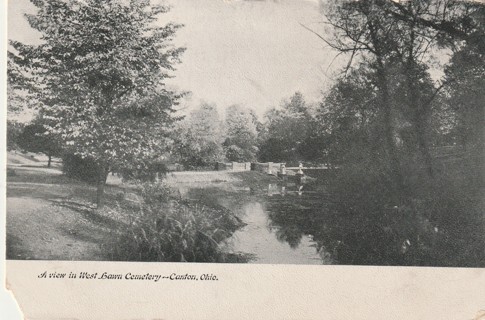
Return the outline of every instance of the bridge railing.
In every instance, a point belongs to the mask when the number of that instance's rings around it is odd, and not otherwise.
[[[248,162],[217,162],[215,169],[218,171],[255,171],[274,175],[281,174],[286,174],[286,170],[295,171],[300,174],[306,170],[317,170],[328,169],[328,166],[309,167],[305,167],[301,165],[297,167],[286,167],[286,163],[272,162],[261,163],[255,162],[252,163]]]
[[[256,171],[264,173],[276,175],[279,171],[280,169],[281,163],[267,162],[265,163],[251,163],[251,169],[252,171]]]
[[[251,169],[251,163],[249,162],[217,162],[216,165],[215,169],[218,171],[223,171],[227,170],[232,171],[250,171]]]

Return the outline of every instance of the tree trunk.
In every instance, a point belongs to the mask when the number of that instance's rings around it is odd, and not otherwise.
[[[109,167],[105,164],[103,164],[99,166],[99,170],[97,182],[97,183],[96,204],[98,209],[100,209],[104,207],[104,193],[106,182],[109,172]]]
[[[416,127],[417,141],[419,149],[424,161],[427,175],[432,178],[434,175],[433,163],[431,154],[427,139],[426,128],[424,124],[425,120],[420,118],[418,118],[415,123]]]
[[[473,107],[471,112],[472,114],[472,119],[470,119],[470,127],[472,127],[471,139],[472,141],[470,144],[471,148],[470,153],[471,160],[470,167],[471,165],[470,171],[472,174],[472,181],[475,181],[476,186],[481,187],[485,186],[485,125],[483,125],[485,118],[485,105],[479,105]]]
[[[394,188],[395,200],[401,200],[407,196],[407,191],[405,188],[403,174],[402,176],[400,161],[398,155],[398,151],[395,143],[392,113],[392,108],[385,62],[385,56],[381,50],[383,44],[373,20],[371,20],[368,25],[370,33],[371,41],[373,45],[377,64],[377,77],[378,87],[381,94],[381,109],[383,113],[384,144],[385,144],[391,171],[391,178],[394,184]]]
[[[379,67],[377,71],[380,90],[381,90],[381,99],[383,114],[383,122],[385,139],[384,141],[388,155],[391,170],[392,178],[394,182],[396,191],[399,193],[404,193],[404,184],[397,148],[394,139],[394,132],[392,120],[392,107],[390,99],[388,84],[383,62],[378,57],[378,63]],[[399,195],[401,198],[402,194]]]
[[[398,192],[404,192],[404,182],[401,170],[400,160],[399,160],[397,148],[395,144],[394,137],[394,132],[392,122],[391,106],[390,106],[388,101],[385,107],[384,111],[385,141],[389,159],[390,163],[391,171],[396,188]]]
[[[416,139],[419,152],[421,153],[428,176],[432,178],[434,176],[434,172],[432,158],[427,138],[428,138],[427,132],[427,127],[429,116],[429,110],[431,101],[427,104],[422,101],[419,90],[416,86],[418,82],[417,77],[413,77],[414,72],[417,72],[415,63],[410,56],[407,63],[407,67],[405,71],[409,98],[408,102],[408,106],[413,113],[413,125],[415,129]]]

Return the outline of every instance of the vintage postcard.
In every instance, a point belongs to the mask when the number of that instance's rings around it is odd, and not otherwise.
[[[2,68],[4,159],[2,194],[5,198],[5,283],[19,305],[24,319],[485,319],[485,3],[475,1],[441,0],[64,0],[17,0],[4,3],[6,22]]]

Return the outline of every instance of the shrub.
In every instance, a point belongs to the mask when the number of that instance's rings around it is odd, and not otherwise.
[[[64,174],[68,177],[84,181],[90,183],[96,183],[98,176],[98,167],[95,162],[95,161],[89,158],[83,158],[77,155],[67,153],[62,156],[63,166],[62,170]]]
[[[137,162],[130,166],[126,166],[118,170],[121,175],[125,181],[153,182],[155,182],[157,174],[158,173],[160,177],[164,176],[168,170],[166,164],[158,162],[144,161],[146,162]]]
[[[233,232],[241,226],[240,221],[224,208],[215,208],[172,198],[170,189],[162,183],[143,185],[141,193],[143,201],[138,207],[133,206],[129,209],[124,205],[123,213],[126,217],[127,223],[117,229],[108,246],[110,251],[111,259],[125,261],[207,262],[222,262],[227,261],[223,248],[223,241],[229,237]]]

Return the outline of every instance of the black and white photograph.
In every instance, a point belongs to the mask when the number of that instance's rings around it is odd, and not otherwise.
[[[485,268],[485,4],[474,1],[442,0],[357,0],[199,0],[17,0],[8,2],[7,87],[6,260],[101,261],[120,262],[385,266]]]

